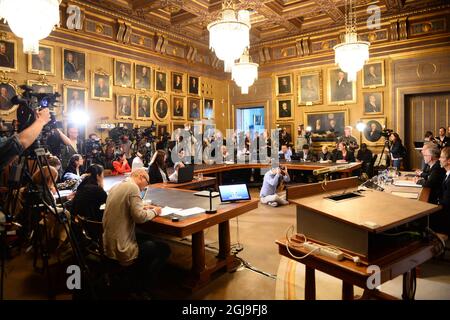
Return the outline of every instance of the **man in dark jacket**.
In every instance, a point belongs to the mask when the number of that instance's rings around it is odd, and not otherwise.
[[[439,160],[440,154],[440,150],[438,146],[432,143],[428,143],[423,146],[422,153],[425,162],[430,169],[428,176],[425,178],[418,178],[416,182],[424,187],[430,188],[430,194],[428,202],[435,204],[437,204],[442,191],[442,184],[445,178],[445,169],[440,166]]]

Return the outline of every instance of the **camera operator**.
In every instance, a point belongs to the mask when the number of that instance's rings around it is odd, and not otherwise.
[[[120,139],[120,143],[119,147],[122,153],[123,152],[125,155],[125,157],[128,162],[128,163],[131,167],[132,161],[132,143],[128,134],[126,132]]]
[[[36,119],[29,127],[25,129],[21,132],[10,137],[5,141],[0,143],[0,154],[2,155],[0,158],[0,170],[2,170],[14,157],[22,154],[24,150],[31,146],[37,138],[41,132],[43,128],[50,120],[50,110],[46,108],[35,112]]]
[[[86,168],[90,167],[92,164],[96,164],[104,166],[103,155],[103,151],[101,141],[99,137],[94,133],[91,133],[88,137],[88,139],[85,144],[86,154]]]

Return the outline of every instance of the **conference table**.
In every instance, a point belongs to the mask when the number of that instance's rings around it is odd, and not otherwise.
[[[216,197],[212,199],[212,207],[218,211],[213,214],[201,213],[193,216],[185,217],[180,217],[178,222],[172,221],[171,217],[165,217],[159,216],[144,224],[140,225],[140,229],[148,233],[167,235],[183,238],[190,235],[192,236],[192,264],[189,276],[184,285],[193,290],[197,289],[208,283],[212,274],[221,269],[231,270],[233,266],[234,258],[231,254],[231,249],[230,220],[252,210],[257,209],[259,200],[256,199],[231,203],[221,203],[220,198]],[[143,200],[162,207],[168,206],[174,208],[187,209],[197,207],[208,210],[210,206],[210,201],[209,197],[203,197],[194,195],[195,191],[179,188],[171,188],[157,184],[155,185],[150,185]],[[206,266],[205,259],[205,240],[204,231],[206,229],[218,225],[219,248],[219,252],[213,265]],[[124,180],[125,176],[111,176],[104,179],[105,190],[108,191],[116,184]]]

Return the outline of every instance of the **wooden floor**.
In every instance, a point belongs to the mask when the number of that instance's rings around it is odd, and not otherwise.
[[[232,244],[240,243],[243,248],[237,255],[256,269],[265,272],[266,276],[242,266],[232,273],[220,273],[210,284],[192,294],[181,287],[183,276],[182,268],[190,265],[190,249],[189,244],[190,238],[182,239],[171,239],[170,243],[172,254],[169,265],[163,270],[158,288],[154,292],[154,298],[159,299],[267,299],[284,298],[280,295],[276,296],[275,291],[277,280],[267,275],[276,275],[281,261],[274,240],[285,234],[288,227],[295,224],[295,205],[275,208],[260,204],[259,208],[231,221],[231,228]],[[5,299],[47,299],[46,284],[46,277],[33,272],[30,254],[22,254],[7,262],[7,275],[5,285]],[[421,267],[416,296],[417,299],[450,299],[450,263],[438,260],[433,260]],[[341,292],[340,281],[327,281],[327,293],[322,295],[319,289],[317,299],[339,299]],[[208,257],[213,257],[218,246],[217,232],[216,228],[211,228],[206,233],[205,238],[209,248],[207,252]],[[399,297],[401,293],[401,277],[383,285],[383,291]],[[59,299],[71,299],[71,294],[61,288],[55,298]],[[56,281],[63,285],[65,281],[60,273],[60,278]],[[252,197],[258,197],[258,190],[252,190]],[[298,283],[302,283],[302,279],[297,279]],[[283,281],[281,275],[278,281]],[[58,273],[54,272],[56,278]]]

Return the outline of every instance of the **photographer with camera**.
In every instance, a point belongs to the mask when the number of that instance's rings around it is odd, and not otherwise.
[[[102,145],[100,139],[95,133],[91,133],[90,135],[89,133],[88,139],[85,144],[86,156],[86,168],[90,167],[93,164],[97,164],[103,166],[104,166],[103,153]]]
[[[5,141],[0,144],[0,154],[2,155],[0,158],[0,171],[17,156],[19,156],[29,147],[33,144],[40,134],[45,125],[51,120],[49,108],[44,109],[35,111],[35,115],[36,119],[30,126],[19,133],[14,135],[10,137]]]
[[[286,167],[281,167],[273,168],[265,173],[263,183],[260,193],[260,199],[261,203],[276,207],[280,205],[286,205],[290,203],[286,199],[286,194],[277,195],[277,189],[285,183],[287,183],[291,180]]]

